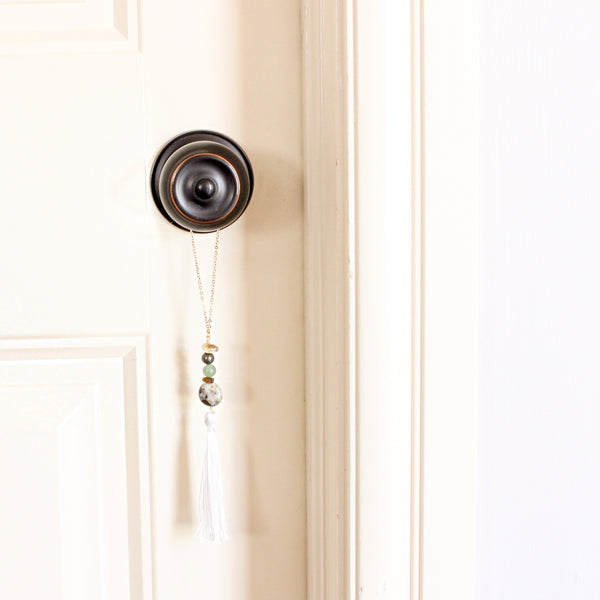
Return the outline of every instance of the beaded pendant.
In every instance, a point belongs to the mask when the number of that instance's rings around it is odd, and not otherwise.
[[[208,346],[212,352],[205,352],[202,356],[202,360],[204,364],[203,372],[205,376],[198,392],[199,398],[202,403],[212,408],[218,405],[222,400],[223,393],[221,388],[218,384],[214,383],[214,377],[216,373],[216,369],[213,364],[215,358],[213,352],[218,352],[218,347],[212,344],[204,344],[203,349]]]
[[[223,394],[220,386],[214,382],[216,368],[213,364],[218,347],[210,342],[212,325],[212,318],[219,240],[219,231],[216,232],[213,265],[212,283],[209,298],[210,298],[208,311],[206,310],[204,289],[202,285],[194,236],[194,232],[190,231],[192,248],[197,278],[198,288],[204,316],[206,335],[206,343],[202,345],[203,353],[202,357],[203,367],[203,378],[198,393],[200,401],[210,409],[206,414],[204,419],[207,430],[206,441],[207,442],[200,488],[200,524],[195,536],[204,541],[222,542],[228,539],[227,526],[223,498],[219,453],[215,430],[216,426],[216,414],[213,408],[221,403]]]

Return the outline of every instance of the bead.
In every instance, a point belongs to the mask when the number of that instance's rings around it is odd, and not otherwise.
[[[214,383],[204,383],[200,386],[198,394],[200,401],[207,406],[212,407],[217,406],[221,402],[222,398],[222,391],[219,385]]]
[[[213,377],[216,372],[216,368],[212,365],[208,364],[204,366],[203,371],[204,375],[207,377]]]
[[[202,347],[203,350],[207,353],[212,353],[217,352],[219,351],[219,347],[213,344],[209,343],[204,343]]]
[[[210,353],[204,353],[202,356],[202,360],[205,364],[209,364],[213,363],[215,356],[214,358],[214,354]]]
[[[203,380],[203,382],[208,383],[213,383],[214,381],[214,379],[209,377],[204,377]]]

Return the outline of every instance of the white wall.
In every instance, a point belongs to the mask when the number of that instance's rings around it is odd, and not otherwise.
[[[478,508],[478,566],[477,597],[482,600],[585,599],[600,598],[600,436],[600,309],[599,229],[600,219],[600,113],[600,5],[591,1],[561,2],[504,0],[480,2],[481,88],[480,188],[481,230],[481,292]]]

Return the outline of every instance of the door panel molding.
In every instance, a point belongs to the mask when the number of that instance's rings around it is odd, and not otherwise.
[[[58,567],[48,574],[66,597],[119,597],[139,600],[152,597],[152,582],[145,341],[143,337],[69,339],[0,339],[0,409],[5,432],[1,439],[7,447],[19,445],[20,462],[12,466],[7,460],[2,467],[14,473],[17,492],[12,501],[5,495],[5,501],[18,505],[37,504],[46,519],[39,520],[38,541],[53,546]],[[24,554],[23,574],[31,571],[32,555]],[[11,514],[27,518],[28,511],[15,509]],[[10,592],[16,583],[9,579],[6,583]],[[18,560],[13,569],[18,574],[20,567]],[[44,536],[45,528],[56,529]]]
[[[138,50],[138,5],[134,0],[99,0],[55,1],[50,0],[34,2],[0,2],[0,54],[31,54],[61,52],[113,52],[134,51]]]

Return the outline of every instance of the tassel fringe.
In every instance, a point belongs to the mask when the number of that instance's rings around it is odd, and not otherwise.
[[[221,470],[218,445],[215,431],[216,417],[215,413],[211,411],[206,414],[205,419],[207,430],[207,443],[200,490],[200,524],[195,536],[203,541],[222,542],[228,539],[228,534],[226,518],[223,501]]]

